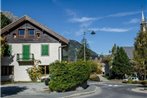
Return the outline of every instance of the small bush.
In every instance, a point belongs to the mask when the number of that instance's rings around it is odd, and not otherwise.
[[[41,78],[41,74],[42,72],[40,67],[33,66],[33,67],[27,69],[27,71],[31,80],[34,82],[35,82],[39,79]]]
[[[91,74],[89,79],[93,81],[96,81],[100,82],[100,78],[98,77],[96,73],[92,74]]]
[[[60,62],[56,61],[56,62],[51,64],[50,67],[50,80],[49,87],[51,91],[56,91],[61,92],[70,90],[75,89],[75,88],[83,83],[88,80],[90,73],[89,66],[87,66],[85,62],[81,61],[75,62],[74,63]]]
[[[102,72],[101,64],[93,61],[88,61],[86,62],[90,69],[90,73],[95,73],[96,71],[97,74],[101,74]]]

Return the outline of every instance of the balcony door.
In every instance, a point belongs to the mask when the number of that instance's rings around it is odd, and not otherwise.
[[[30,45],[23,45],[23,49],[22,56],[23,60],[29,60],[30,58]]]

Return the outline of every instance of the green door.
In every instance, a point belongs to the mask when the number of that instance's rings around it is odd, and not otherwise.
[[[29,60],[30,58],[30,46],[28,45],[23,45],[23,51],[22,56],[23,60]]]

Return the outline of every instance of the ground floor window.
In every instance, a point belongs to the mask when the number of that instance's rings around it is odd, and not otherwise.
[[[42,71],[43,76],[44,75],[49,74],[49,65],[40,65],[39,67],[41,67]]]
[[[2,76],[13,75],[14,71],[13,73],[14,70],[14,67],[12,66],[1,66],[1,74]]]

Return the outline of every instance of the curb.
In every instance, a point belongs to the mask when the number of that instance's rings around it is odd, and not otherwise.
[[[95,90],[89,92],[89,91],[81,93],[78,93],[72,94],[68,96],[60,97],[63,98],[68,98],[80,96],[85,95],[91,94],[95,93],[98,88],[98,87],[95,86]]]
[[[147,91],[144,91],[140,90],[144,88],[134,88],[132,89],[131,90],[131,91],[139,93],[142,93],[147,94]]]

